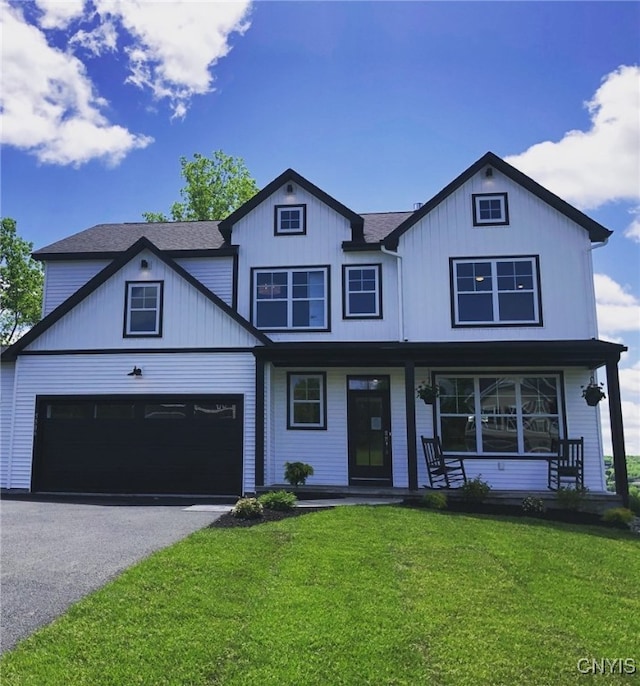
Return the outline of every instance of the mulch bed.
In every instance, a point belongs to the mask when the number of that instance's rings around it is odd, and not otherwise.
[[[293,517],[304,515],[310,513],[329,509],[327,508],[318,508],[312,507],[308,508],[302,507],[297,507],[291,510],[282,511],[265,509],[261,517],[253,519],[243,519],[235,517],[230,513],[226,513],[222,515],[210,525],[210,528],[245,528],[269,522],[274,522]]]

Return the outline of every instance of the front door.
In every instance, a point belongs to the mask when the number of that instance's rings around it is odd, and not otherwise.
[[[389,383],[389,376],[349,376],[347,380],[348,387],[347,396],[348,443],[349,451],[349,484],[354,485],[371,485],[388,486],[392,485],[391,435]]]

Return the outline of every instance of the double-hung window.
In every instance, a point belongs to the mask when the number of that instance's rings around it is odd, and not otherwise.
[[[281,269],[253,269],[253,322],[257,328],[267,330],[328,330],[329,326],[328,290],[329,274],[329,266],[322,267]]]
[[[306,205],[275,205],[274,230],[274,235],[302,235],[306,233]]]
[[[451,268],[453,326],[516,325],[542,325],[539,279],[539,263],[537,257],[530,257],[484,258],[452,258],[450,262]]]
[[[381,265],[343,265],[343,318],[380,318],[382,314],[381,291]]]
[[[455,453],[528,455],[535,454],[552,454],[554,443],[560,436],[559,377],[551,374],[493,375],[466,375],[457,373],[437,375],[436,380],[440,390],[438,401],[438,413],[439,431],[445,452]]]
[[[507,193],[498,193],[496,194],[473,194],[472,198],[473,208],[473,226],[484,226],[509,225],[509,218],[507,198]]]
[[[326,429],[326,375],[322,373],[291,372],[287,374],[288,390],[287,423],[287,429]]]
[[[126,282],[124,334],[125,337],[145,337],[162,335],[162,306],[163,282]]]

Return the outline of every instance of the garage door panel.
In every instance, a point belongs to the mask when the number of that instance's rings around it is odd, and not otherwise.
[[[44,398],[38,400],[37,444],[33,483],[34,490],[50,492],[155,493],[210,494],[228,495],[241,493],[242,473],[243,418],[241,396],[226,396],[118,398],[88,397]]]

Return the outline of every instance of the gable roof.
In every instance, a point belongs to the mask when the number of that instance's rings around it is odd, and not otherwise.
[[[186,256],[190,253],[196,252],[206,254],[214,250],[217,255],[232,250],[225,242],[218,229],[219,221],[195,221],[191,222],[149,222],[100,224],[48,245],[33,252],[33,257],[40,260],[71,259],[85,258],[92,259],[113,259],[128,249],[144,236],[159,249],[173,256]]]
[[[248,201],[219,223],[218,229],[227,243],[231,243],[232,226],[254,209],[267,198],[287,182],[292,182],[298,185],[343,216],[350,222],[353,242],[364,242],[363,227],[363,218],[303,177],[294,170],[289,168],[272,181]]]
[[[118,257],[39,322],[12,345],[2,352],[2,358],[7,360],[14,359],[25,347],[31,343],[110,278],[138,254],[146,249],[172,269],[224,312],[238,323],[264,345],[272,345],[272,340],[241,316],[219,297],[208,289],[172,259],[160,250],[150,241],[143,236]]]
[[[488,152],[473,164],[385,237],[384,242],[385,247],[393,250],[397,249],[399,238],[403,234],[455,191],[463,184],[486,166],[492,166],[516,183],[520,185],[588,231],[591,242],[598,242],[606,240],[613,232],[607,229],[575,208],[493,153]]]

